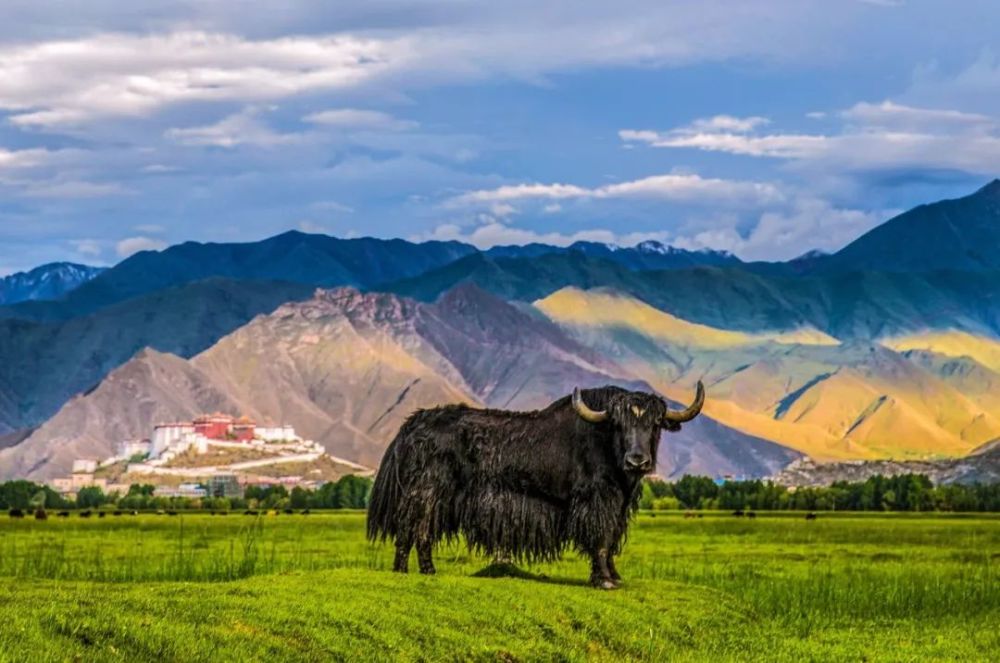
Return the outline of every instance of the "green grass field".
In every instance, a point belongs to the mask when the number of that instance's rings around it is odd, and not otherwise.
[[[603,592],[587,587],[588,564],[570,552],[561,562],[526,568],[524,578],[475,577],[488,563],[456,545],[437,552],[438,576],[390,574],[391,547],[371,547],[363,538],[364,514],[339,512],[272,516],[147,515],[83,519],[0,520],[0,661],[124,660],[456,660],[508,661],[558,660],[757,660],[984,661],[1000,659],[1000,517],[824,514],[811,523],[798,514],[762,514],[754,521],[713,513],[692,520],[673,513],[639,515],[619,566],[626,583],[621,591]]]

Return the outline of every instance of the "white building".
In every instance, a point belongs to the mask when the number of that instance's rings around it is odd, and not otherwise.
[[[254,434],[255,438],[270,442],[296,442],[301,439],[296,435],[294,428],[290,425],[287,424],[278,426],[256,426]]]
[[[144,440],[127,440],[120,443],[117,456],[126,460],[138,455],[146,455],[150,454],[152,446],[152,442],[148,439]]]
[[[150,456],[155,458],[159,456],[166,450],[177,445],[179,446],[186,436],[194,436],[195,432],[194,424],[188,422],[183,423],[170,423],[158,424],[154,427],[154,431],[149,452]]]
[[[92,473],[74,473],[70,477],[58,478],[52,480],[51,484],[56,491],[62,493],[77,493],[81,488],[88,487],[97,487],[104,491],[107,487],[107,480],[103,478],[95,478]]]
[[[207,496],[207,491],[198,484],[192,483],[183,483],[176,487],[162,486],[157,486],[154,491],[154,495],[158,497],[176,497],[201,498]]]
[[[98,464],[96,460],[86,459],[78,459],[73,461],[72,470],[72,474],[92,474],[96,471]]]

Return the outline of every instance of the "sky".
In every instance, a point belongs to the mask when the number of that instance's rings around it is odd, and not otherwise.
[[[895,214],[921,203],[968,194],[1000,174],[1000,5],[992,1],[808,0],[497,2],[388,0],[268,3],[229,1],[89,0],[85,3],[0,0],[0,275],[63,260],[108,266],[140,250],[157,250],[182,241],[224,242],[257,240],[292,229],[335,235],[460,240],[482,247],[539,241],[563,245],[581,239],[629,245],[652,238],[681,248],[727,250],[747,260],[785,260],[814,249],[834,251]]]

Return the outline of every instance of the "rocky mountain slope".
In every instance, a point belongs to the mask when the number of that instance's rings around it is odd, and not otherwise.
[[[448,293],[436,304],[421,303],[386,294],[364,294],[348,288],[317,292],[311,300],[282,306],[269,315],[261,315],[189,361],[145,350],[89,392],[71,400],[61,411],[20,445],[0,451],[0,476],[25,475],[44,479],[65,472],[74,457],[109,455],[116,440],[145,436],[157,420],[189,417],[200,411],[216,409],[294,424],[302,434],[323,443],[331,454],[373,466],[401,423],[414,409],[456,401],[520,409],[540,408],[579,385],[617,384],[638,388],[649,387],[621,367],[569,338],[550,322],[469,286]],[[677,435],[666,436],[658,470],[668,476],[696,469],[760,475],[774,471],[799,455],[772,442],[751,438],[702,416]]]
[[[239,282],[216,279],[165,289],[105,308],[93,314],[58,322],[37,322],[13,319],[0,320],[0,434],[42,424],[72,396],[95,386],[112,370],[120,366],[145,346],[186,357],[193,356],[260,313],[269,312],[288,301],[307,298],[313,289],[297,284]]]
[[[0,278],[0,306],[35,300],[49,300],[58,299],[104,272],[105,268],[95,267],[65,262],[42,265],[27,272],[20,272]]]

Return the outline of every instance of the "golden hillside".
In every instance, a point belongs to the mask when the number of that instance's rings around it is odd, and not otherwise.
[[[924,350],[951,357],[969,357],[993,371],[1000,372],[1000,340],[971,334],[967,332],[953,329],[941,331],[928,331],[882,339],[879,343],[897,351]]]
[[[771,333],[756,334],[720,329],[687,321],[655,308],[633,297],[609,291],[595,290],[586,291],[573,287],[566,287],[534,303],[535,307],[557,323],[571,326],[618,327],[631,329],[652,338],[662,340],[675,345],[708,349],[720,349],[761,344],[769,341],[783,344],[836,345],[838,340],[814,328],[803,328]]]
[[[811,329],[755,334],[714,328],[686,321],[628,296],[615,293],[567,288],[534,303],[537,309],[569,331],[578,340],[607,355],[672,398],[682,400],[697,379],[705,380],[709,395],[706,412],[723,423],[754,436],[772,440],[821,459],[910,458],[963,455],[980,444],[1000,437],[1000,415],[983,407],[983,401],[966,397],[956,386],[891,350],[874,345],[838,345],[836,339]],[[984,344],[973,346],[988,361]]]

